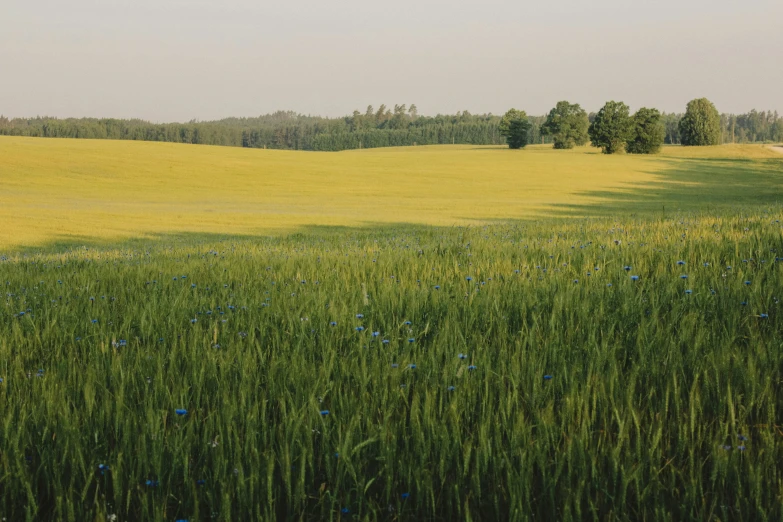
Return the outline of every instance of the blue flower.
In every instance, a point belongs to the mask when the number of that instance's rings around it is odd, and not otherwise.
[[[196,481],[196,482],[197,485],[202,486],[206,484],[205,480],[201,479],[200,479]]]
[[[544,375],[544,380],[550,380],[552,379],[552,375]]]
[[[639,280],[639,276],[637,275],[632,275],[631,278],[632,281],[637,281]]]
[[[364,327],[363,326],[359,326],[354,329],[359,332],[360,332],[364,330]]]
[[[747,285],[751,285],[751,281],[745,281],[744,284]]]
[[[688,275],[684,274],[680,276],[680,279],[688,279]]]
[[[416,369],[417,368],[416,364],[410,364],[409,363],[408,368],[412,369]]]
[[[472,277],[468,276],[467,278],[466,276],[466,280],[469,282],[472,281]]]
[[[746,446],[744,445],[740,445],[736,448],[740,451],[744,451],[746,450]]]
[[[731,266],[727,266],[726,269],[727,270],[731,270],[732,268]]]
[[[747,302],[744,301],[740,303],[742,306],[747,306]]]
[[[398,368],[399,366],[399,364],[397,363],[392,363],[391,366],[393,368]]]
[[[195,324],[197,321],[197,319],[195,318],[190,320],[191,324]]]
[[[447,390],[450,391],[455,391],[455,386],[451,385],[453,386],[448,386]]]
[[[686,291],[685,289],[685,294],[692,294],[692,290],[691,289],[687,289]]]
[[[685,261],[681,260],[678,260],[676,264],[681,266],[686,264]]]
[[[95,324],[99,321],[97,319],[93,319],[91,322],[94,324]]]
[[[388,344],[391,342],[387,339],[383,339],[382,342],[384,344]]]
[[[150,479],[146,480],[145,485],[150,488],[154,488],[158,486],[159,484],[160,483],[156,480],[148,480]]]
[[[607,287],[611,287],[612,285],[613,284],[609,283],[608,282]]]
[[[759,317],[763,319],[768,318],[768,314],[764,313],[761,313]]]
[[[630,266],[624,266],[624,270],[627,271],[629,271],[633,268]]]
[[[338,324],[334,321],[332,321],[331,323],[330,321],[330,326],[334,327],[335,326]]]
[[[748,439],[747,437],[741,434],[738,434],[738,439],[741,441],[747,441]]]
[[[404,493],[402,493],[401,498],[404,500],[408,499],[410,497],[410,493],[406,492]]]
[[[415,341],[415,339],[413,338],[409,338],[408,341],[410,343],[414,343]]]
[[[710,263],[709,262],[705,262],[703,265],[706,267],[709,267],[710,265]]]
[[[578,282],[578,279],[576,279],[572,282],[574,282],[574,284],[578,284],[579,280]]]
[[[465,354],[461,353],[458,355],[459,359],[467,359],[468,356]]]
[[[325,416],[329,415],[330,411],[328,410],[322,410],[319,412],[321,416]]]
[[[474,365],[470,365],[469,367],[468,365],[468,369],[469,371],[473,371],[477,369],[478,368]]]
[[[177,415],[182,416],[187,415],[188,411],[185,409],[176,409],[175,412]]]
[[[109,470],[110,468],[108,465],[100,464],[99,463],[98,468],[101,472]]]
[[[359,319],[360,319],[364,318],[363,314],[356,314],[356,318]]]
[[[404,325],[410,326],[412,324],[411,321],[406,321],[405,320]]]
[[[439,285],[435,285],[434,288],[435,290],[439,290],[440,288],[440,286]]]
[[[378,337],[380,334],[380,332],[376,331],[377,332],[372,332],[372,337]]]
[[[344,507],[341,509],[341,513],[344,514],[348,514],[350,513],[350,509],[346,507]]]

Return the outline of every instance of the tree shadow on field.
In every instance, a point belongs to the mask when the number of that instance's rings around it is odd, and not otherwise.
[[[620,214],[627,215],[641,214],[658,215],[663,211],[711,211],[731,208],[735,210],[744,206],[783,206],[783,159],[691,158],[660,159],[666,165],[663,170],[646,172],[656,177],[655,181],[635,183],[618,190],[581,191],[574,195],[597,200],[593,203],[579,204],[554,204],[549,215],[553,217],[607,217]]]

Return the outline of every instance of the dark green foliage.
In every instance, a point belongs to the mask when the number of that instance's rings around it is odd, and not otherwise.
[[[526,113],[512,108],[501,118],[499,125],[499,133],[506,138],[509,148],[514,149],[519,149],[525,147],[528,143],[528,134],[531,126]]]
[[[641,108],[632,116],[632,132],[626,148],[627,152],[637,154],[653,154],[659,152],[665,138],[666,133],[661,118],[661,114],[657,109]]]
[[[679,126],[682,144],[690,146],[700,146],[717,145],[721,143],[721,120],[720,115],[714,105],[706,98],[691,100],[687,106],[686,113],[680,121]]]
[[[589,124],[587,113],[581,108],[579,104],[572,104],[566,101],[560,101],[549,113],[541,129],[542,134],[553,137],[554,144],[554,148],[559,149],[569,149],[575,146],[581,146],[586,144],[588,139],[588,134],[587,132]]]
[[[622,102],[608,101],[596,115],[594,120],[590,126],[588,132],[593,146],[601,148],[604,154],[624,153],[626,143],[632,135],[632,122],[629,112],[629,107]]]

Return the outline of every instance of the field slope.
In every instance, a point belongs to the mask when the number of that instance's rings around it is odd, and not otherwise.
[[[494,147],[438,146],[321,153],[258,150],[159,143],[0,137],[0,248],[101,241],[186,233],[252,234],[295,231],[310,226],[363,226],[382,223],[406,223],[448,225],[560,215],[588,216],[668,210],[698,210],[742,204],[773,205],[783,200],[783,157],[762,146],[728,146],[698,149],[671,147],[658,156],[603,156],[591,148],[556,152],[547,146],[515,151]]]

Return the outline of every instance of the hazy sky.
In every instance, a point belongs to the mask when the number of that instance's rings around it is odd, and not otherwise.
[[[783,0],[476,0],[468,3],[457,0],[210,0],[0,0],[0,113],[9,116],[105,116],[170,121],[256,115],[280,109],[331,116],[344,115],[372,104],[416,103],[422,115],[460,111],[502,113],[511,106],[541,115],[562,99],[580,103],[588,110],[597,110],[607,99],[623,100],[634,109],[645,105],[668,111],[682,111],[688,99],[706,96],[723,112],[744,112],[754,108],[783,110]]]

